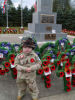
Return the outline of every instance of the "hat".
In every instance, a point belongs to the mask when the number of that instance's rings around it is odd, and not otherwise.
[[[36,44],[34,40],[30,37],[23,37],[21,40],[21,46],[24,47],[29,47],[33,49],[35,48]]]

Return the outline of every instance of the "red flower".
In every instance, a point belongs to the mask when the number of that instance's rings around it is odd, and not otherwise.
[[[17,79],[17,75],[13,78],[16,79]]]
[[[62,59],[61,62],[64,62],[65,60],[66,59]]]
[[[73,81],[74,84],[75,82],[75,80],[71,80]]]
[[[63,57],[61,58],[65,58],[66,54],[65,54],[61,56]]]
[[[5,73],[5,70],[1,70],[0,73],[2,75],[6,74]]]
[[[52,58],[49,56],[47,56],[47,60],[50,60]]]
[[[46,85],[47,88],[50,88],[51,86],[50,82],[49,84],[48,82]]]
[[[67,86],[71,86],[71,82],[69,80],[66,85]]]
[[[71,64],[67,62],[65,65],[65,67],[70,67]]]
[[[73,68],[72,73],[75,73],[75,69],[74,70]]]
[[[48,61],[47,61],[49,65],[50,63],[49,59]]]
[[[49,75],[45,77],[47,78],[45,79],[50,79],[50,75]]]
[[[48,67],[44,69],[45,72],[49,72],[49,67]]]
[[[66,81],[70,81],[70,77],[66,77]]]
[[[50,83],[51,81],[51,79],[46,79],[46,83]]]
[[[60,72],[60,77],[63,77],[64,76],[64,72]]]
[[[41,69],[39,69],[38,72],[38,74],[42,75],[43,74],[43,70]]]
[[[32,57],[30,61],[31,61],[31,63],[35,62],[35,61]]]
[[[59,66],[60,65],[60,61],[57,61],[57,65]]]
[[[12,53],[10,56],[11,59],[14,59],[15,57],[14,53],[13,55]]]
[[[71,72],[71,70],[69,69],[67,69],[67,74],[70,74]]]
[[[20,52],[21,54],[23,50],[20,50]]]
[[[75,63],[73,64],[74,66],[75,68]]]
[[[6,67],[10,67],[10,63],[9,62],[5,62],[4,66]]]
[[[17,69],[15,68],[13,68],[13,74],[16,75],[17,75]]]
[[[50,65],[53,65],[55,63],[50,63]]]
[[[68,92],[71,91],[71,87],[68,87],[66,91]]]
[[[69,59],[67,57],[66,61],[69,62]]]
[[[70,43],[67,44],[70,45]]]
[[[57,58],[60,54],[60,53],[59,51],[57,54]]]
[[[51,71],[54,71],[55,70],[55,66],[52,66],[51,69]]]
[[[44,80],[44,77],[42,77],[42,80]]]
[[[48,65],[48,61],[44,61],[43,64],[43,65],[47,66]]]
[[[72,87],[75,87],[75,84],[73,84]]]
[[[5,68],[5,72],[9,72],[9,69],[7,68]]]
[[[11,59],[10,62],[13,66],[14,64],[14,59]]]
[[[71,76],[75,78],[75,75]]]

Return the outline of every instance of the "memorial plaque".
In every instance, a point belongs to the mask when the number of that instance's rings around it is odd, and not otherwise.
[[[52,29],[52,27],[48,26],[46,28],[47,31],[51,31]]]
[[[45,40],[55,40],[56,38],[56,34],[45,34]]]
[[[41,16],[40,20],[41,18],[41,23],[54,23],[54,15],[51,15],[41,14],[40,18]]]

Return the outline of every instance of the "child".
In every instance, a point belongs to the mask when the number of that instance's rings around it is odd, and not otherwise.
[[[31,37],[23,37],[21,42],[22,48],[22,53],[20,53],[16,56],[15,60],[15,64],[14,64],[17,69],[17,80],[16,81],[18,89],[18,95],[17,100],[22,100],[23,95],[24,96],[27,86],[29,89],[29,91],[32,97],[32,100],[38,100],[38,96],[39,92],[36,82],[36,70],[38,70],[41,66],[42,62],[41,64],[41,61],[38,56],[34,51],[35,46],[35,42],[33,41]]]

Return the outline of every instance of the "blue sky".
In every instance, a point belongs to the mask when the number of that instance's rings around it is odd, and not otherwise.
[[[33,6],[33,4],[34,4],[36,0],[22,0],[23,2],[23,7],[28,6],[28,8],[32,8],[30,7]],[[13,3],[16,8],[17,8],[18,5],[21,4],[21,0],[12,0]],[[72,7],[75,7],[75,0],[71,0],[70,3]],[[0,0],[0,1],[4,1],[5,0]]]

